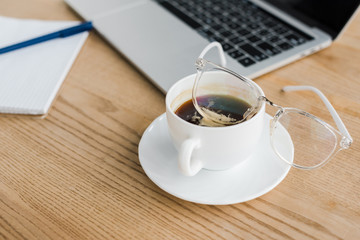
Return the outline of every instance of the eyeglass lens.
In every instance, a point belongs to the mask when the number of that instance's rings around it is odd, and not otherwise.
[[[319,166],[329,158],[336,149],[337,137],[332,131],[315,119],[306,115],[302,111],[294,109],[293,110],[285,109],[284,113],[278,120],[271,130],[271,139],[273,147],[277,154],[283,159],[290,163],[291,161],[288,150],[290,146],[286,146],[282,143],[280,141],[283,137],[284,132],[279,130],[285,128],[288,135],[290,135],[292,141],[294,152],[293,165],[300,168],[310,169]]]
[[[227,72],[221,70],[221,69],[212,68],[197,74],[197,85],[196,92],[193,92],[193,101],[198,105],[197,109],[202,117],[207,118],[217,123],[224,125],[230,125],[242,122],[252,114],[254,110],[259,103],[259,97],[257,93],[250,84],[241,80],[237,77]]]

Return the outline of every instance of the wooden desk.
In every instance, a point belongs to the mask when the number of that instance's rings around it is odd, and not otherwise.
[[[60,93],[46,119],[38,120],[23,118],[0,118],[0,239],[209,239],[360,239],[360,80],[360,15],[359,13],[341,38],[330,47],[318,53],[258,78],[256,82],[261,86],[269,98],[281,105],[298,107],[316,114],[332,123],[330,115],[326,112],[320,100],[310,93],[304,92],[284,94],[279,91],[283,85],[309,84],[321,89],[335,106],[355,141],[350,150],[341,152],[327,166],[315,171],[303,171],[292,169],[283,182],[272,191],[252,201],[228,206],[206,206],[183,201],[159,189],[145,174],[139,163],[137,149],[142,133],[153,120],[165,111],[163,94],[159,91],[120,55],[95,33],[91,33],[64,83]],[[5,16],[51,20],[74,20],[79,18],[60,0],[16,0],[2,0],[0,4],[0,14]]]

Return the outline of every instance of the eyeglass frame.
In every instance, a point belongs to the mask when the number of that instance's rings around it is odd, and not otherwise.
[[[330,102],[320,90],[312,86],[286,86],[281,89],[285,92],[306,90],[314,92],[323,102],[330,113],[338,129],[336,129],[332,126],[319,118],[307,112],[300,109],[280,106],[274,103],[264,96],[260,94],[258,107],[261,102],[264,101],[268,104],[279,109],[270,121],[270,131],[271,145],[276,154],[283,160],[295,168],[307,170],[314,169],[324,166],[335,154],[341,150],[348,149],[353,142],[353,140],[348,131],[345,125],[336,111]],[[310,118],[316,121],[329,130],[332,134],[336,136],[336,145],[328,157],[318,164],[312,167],[299,165],[289,161],[279,153],[274,145],[273,135],[275,127],[279,120],[288,112],[295,112]],[[200,78],[206,64],[210,64],[221,70],[226,72],[234,76],[247,83],[253,84],[253,81],[225,67],[226,63],[225,55],[221,44],[217,42],[212,42],[203,49],[195,64],[198,71],[192,92],[193,96],[193,103],[196,109],[201,115],[202,111],[196,100],[196,93],[198,85],[198,79]],[[214,63],[203,58],[208,51],[216,46],[218,50],[220,58],[221,66]],[[341,135],[341,140],[337,139],[337,135]],[[244,118],[252,117],[253,115]]]

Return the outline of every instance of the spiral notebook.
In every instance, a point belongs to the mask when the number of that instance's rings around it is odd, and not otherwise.
[[[0,55],[0,113],[11,114],[45,115],[48,111],[59,89],[88,35],[88,31],[76,35],[65,38],[59,38],[17,50]],[[10,18],[0,16],[0,48],[56,31],[78,24],[76,21],[46,21]]]

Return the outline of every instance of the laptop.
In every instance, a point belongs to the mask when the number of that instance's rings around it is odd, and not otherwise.
[[[227,62],[227,67],[250,78],[254,78],[329,46],[339,35],[358,8],[360,0],[252,0],[104,0],[65,0],[70,7],[86,20],[93,21],[96,30],[114,47],[125,56],[164,93],[177,81],[186,76],[196,72],[194,63],[202,50],[210,41],[217,41],[221,43],[226,54]],[[215,62],[219,62],[214,51],[206,58]]]

